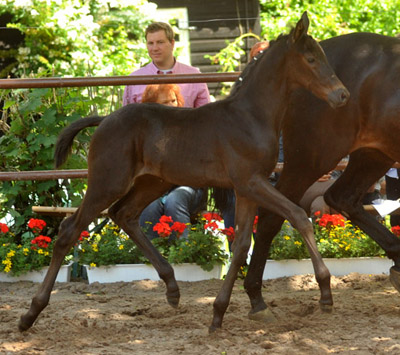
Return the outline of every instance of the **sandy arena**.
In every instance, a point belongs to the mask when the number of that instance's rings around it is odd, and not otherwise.
[[[332,277],[332,286],[335,305],[332,314],[321,313],[318,305],[319,291],[313,275],[297,276],[264,281],[264,295],[277,320],[273,323],[266,324],[248,319],[249,302],[243,288],[243,280],[238,280],[235,285],[230,305],[225,316],[222,329],[210,335],[208,329],[212,315],[212,303],[223,281],[217,280],[194,282],[179,282],[181,289],[181,303],[178,309],[172,309],[166,302],[163,282],[147,280],[127,283],[97,284],[88,285],[84,282],[57,283],[53,291],[49,306],[44,310],[32,328],[21,334],[17,329],[18,319],[28,308],[38,285],[28,282],[0,283],[1,296],[0,311],[0,354],[188,354],[195,355],[218,354],[238,355],[253,354],[400,354],[400,296],[390,283],[387,275],[369,275],[351,274],[344,277]]]

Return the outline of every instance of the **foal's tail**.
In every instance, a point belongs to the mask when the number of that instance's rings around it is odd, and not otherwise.
[[[54,157],[55,163],[55,167],[58,168],[66,161],[68,156],[71,152],[71,149],[73,142],[74,137],[83,129],[89,127],[98,126],[103,120],[107,116],[94,116],[81,119],[76,121],[71,124],[65,128],[63,130],[59,136],[56,144]]]

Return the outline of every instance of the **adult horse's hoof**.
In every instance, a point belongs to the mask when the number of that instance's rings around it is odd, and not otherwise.
[[[250,320],[261,321],[259,322],[269,323],[277,321],[275,315],[271,312],[269,308],[266,308],[260,311],[256,312],[249,311],[251,312],[248,313],[248,317]]]
[[[395,268],[393,265],[390,270],[390,280],[392,284],[396,289],[399,293],[400,291],[400,271],[395,269]]]
[[[333,309],[333,305],[329,304],[325,304],[321,303],[319,304],[320,306],[320,310],[324,313],[332,313]]]

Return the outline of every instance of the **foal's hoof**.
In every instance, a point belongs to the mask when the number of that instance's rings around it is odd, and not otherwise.
[[[212,334],[216,332],[218,330],[222,328],[220,327],[216,327],[218,326],[211,325],[208,329],[209,334]]]
[[[248,317],[250,320],[261,321],[259,322],[269,323],[277,321],[275,315],[271,312],[269,308],[266,308],[260,311],[256,312],[249,311],[251,312],[248,313]]]
[[[178,308],[180,297],[167,297],[167,301],[170,306],[174,308]]]
[[[21,317],[18,324],[18,328],[20,332],[22,332],[28,330],[31,326],[33,324],[29,324],[29,323],[24,321],[23,318],[24,317]]]
[[[333,305],[331,304],[325,304],[321,303],[319,304],[320,306],[320,310],[324,313],[332,313],[333,311]]]
[[[393,265],[390,270],[390,280],[392,284],[396,289],[399,293],[400,291],[400,271],[395,269],[395,268]]]

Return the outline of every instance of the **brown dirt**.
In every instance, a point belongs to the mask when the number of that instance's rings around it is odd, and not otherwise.
[[[225,316],[222,329],[210,335],[208,329],[212,315],[212,303],[223,281],[215,280],[188,283],[179,281],[181,289],[181,303],[178,309],[173,309],[167,305],[164,294],[166,289],[161,282],[145,280],[137,282],[89,285],[83,282],[57,283],[48,306],[31,329],[23,333],[17,332],[18,317],[28,309],[30,301],[38,286],[29,282],[0,283],[1,296],[0,309],[0,354],[188,354],[195,355],[218,354],[332,354],[400,354],[400,300],[398,292],[392,287],[386,275],[369,275],[351,274],[344,277],[332,277],[332,286],[335,305],[332,314],[321,313],[318,304],[319,290],[312,274],[264,281],[264,296],[276,317],[276,322],[267,324],[248,319],[249,301],[243,289],[243,281],[239,280],[235,284],[230,305]]]

